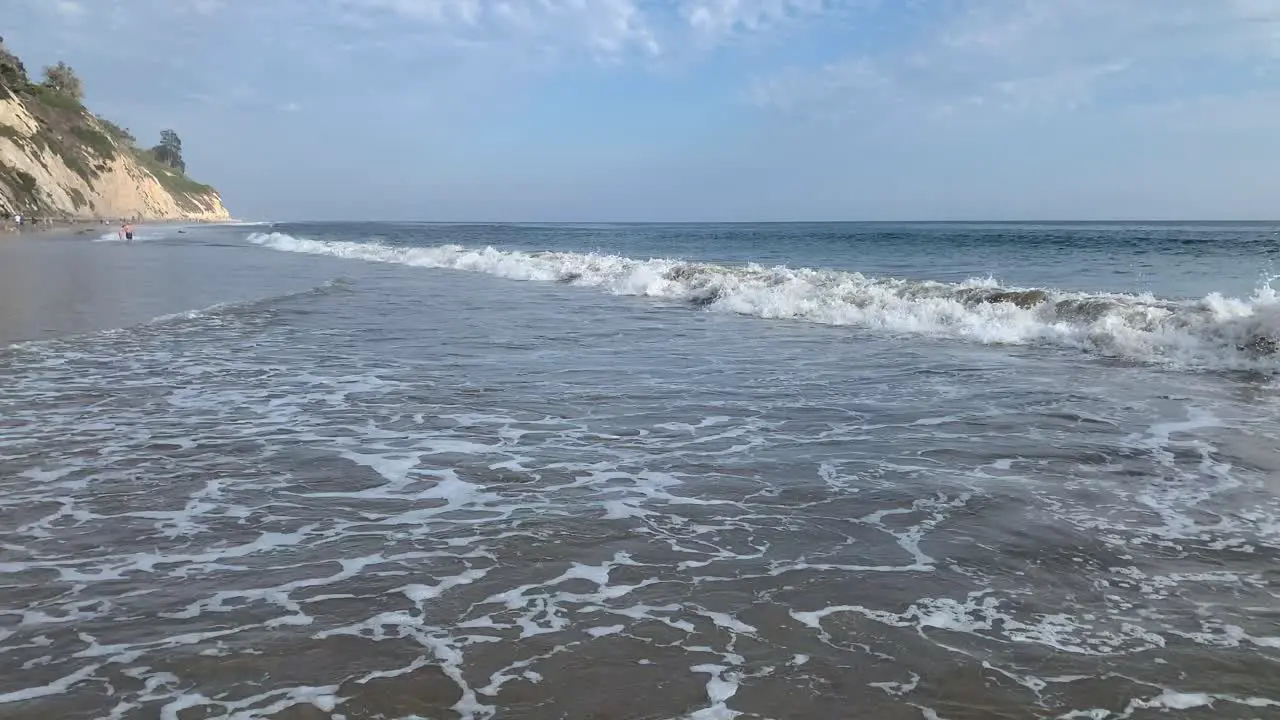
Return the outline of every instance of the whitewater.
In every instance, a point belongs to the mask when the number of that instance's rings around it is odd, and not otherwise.
[[[772,319],[785,319],[1002,344],[1044,343],[1076,348],[1103,355],[1186,368],[1272,371],[1280,365],[1275,353],[1280,340],[1280,300],[1268,279],[1250,298],[1229,298],[1216,291],[1196,300],[1162,300],[1148,294],[1066,292],[1045,288],[1003,287],[991,276],[955,283],[866,276],[862,273],[810,268],[766,267],[751,263],[738,267],[661,258],[642,260],[597,253],[507,251],[451,245],[428,247],[396,247],[376,242],[320,241],[279,233],[249,234],[249,242],[280,251],[319,254],[348,259],[485,273],[513,280],[555,282],[598,288],[614,294],[671,299],[698,307]]]
[[[0,248],[0,717],[476,720],[611,717],[674,720],[1017,718],[1280,718],[1275,669],[1280,660],[1280,460],[1275,229],[1266,224],[468,224],[307,222],[138,227],[135,243],[80,237],[15,237]]]

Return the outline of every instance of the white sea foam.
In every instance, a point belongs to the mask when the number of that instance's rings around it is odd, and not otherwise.
[[[112,226],[110,230],[105,231],[92,241],[101,243],[152,242],[172,238],[179,228],[174,226],[134,226],[132,242],[125,240],[120,234],[120,226]]]
[[[177,235],[207,227],[241,227],[250,228],[269,227],[275,224],[271,221],[233,221],[225,222],[151,225],[141,224],[133,226],[134,236],[132,242],[147,242],[166,239],[173,239]],[[120,236],[120,225],[112,225],[106,230],[92,242],[127,242]]]
[[[771,319],[789,319],[887,332],[926,335],[995,344],[1044,344],[1077,348],[1104,355],[1185,368],[1271,370],[1280,368],[1274,342],[1280,339],[1280,296],[1268,286],[1248,298],[1233,298],[1214,293],[1197,300],[1173,301],[1142,295],[1077,293],[1034,288],[1002,288],[989,278],[952,283],[873,277],[854,272],[752,265],[740,267],[666,259],[643,260],[591,253],[502,251],[458,246],[396,247],[375,243],[312,240],[279,233],[253,233],[247,240],[270,249],[413,266],[478,272],[516,280],[554,282],[600,288],[615,294],[662,298],[687,302],[699,307]]]

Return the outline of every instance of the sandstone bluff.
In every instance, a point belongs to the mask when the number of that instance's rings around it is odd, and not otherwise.
[[[65,64],[45,69],[44,83],[31,82],[21,61],[5,49],[0,39],[0,218],[15,215],[72,219],[113,219],[215,221],[231,219],[217,190],[188,178],[176,134],[169,131],[169,138],[178,142],[177,150],[165,143],[153,149],[140,149],[129,132],[90,112],[82,105],[79,81]]]

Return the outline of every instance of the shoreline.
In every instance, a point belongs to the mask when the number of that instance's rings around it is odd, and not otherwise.
[[[7,236],[66,235],[77,236],[91,234],[97,229],[104,232],[118,230],[120,226],[118,222],[104,222],[100,220],[82,219],[59,219],[15,225],[11,219],[0,219],[0,238]],[[135,227],[165,225],[186,225],[190,224],[211,225],[235,222],[235,220],[198,220],[178,218],[166,218],[131,222]]]
[[[56,220],[29,224],[25,223],[19,227],[10,220],[0,227],[0,236],[8,235],[13,236],[26,236],[52,234],[61,235],[78,235],[87,234],[96,229],[104,230],[118,226],[91,220]]]

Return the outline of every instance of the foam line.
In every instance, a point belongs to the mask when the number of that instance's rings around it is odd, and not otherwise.
[[[1267,285],[1245,300],[1213,293],[1196,300],[1170,300],[1141,295],[1064,292],[1046,288],[1004,288],[989,278],[952,283],[877,277],[826,269],[721,265],[660,258],[644,260],[591,253],[505,251],[457,246],[403,247],[371,242],[319,241],[274,232],[249,234],[248,241],[274,250],[421,267],[477,272],[515,280],[562,283],[597,288],[615,294],[679,300],[695,307],[759,317],[855,327],[877,332],[921,335],[993,344],[1040,344],[1079,349],[1105,356],[1196,369],[1280,370],[1280,297]]]

